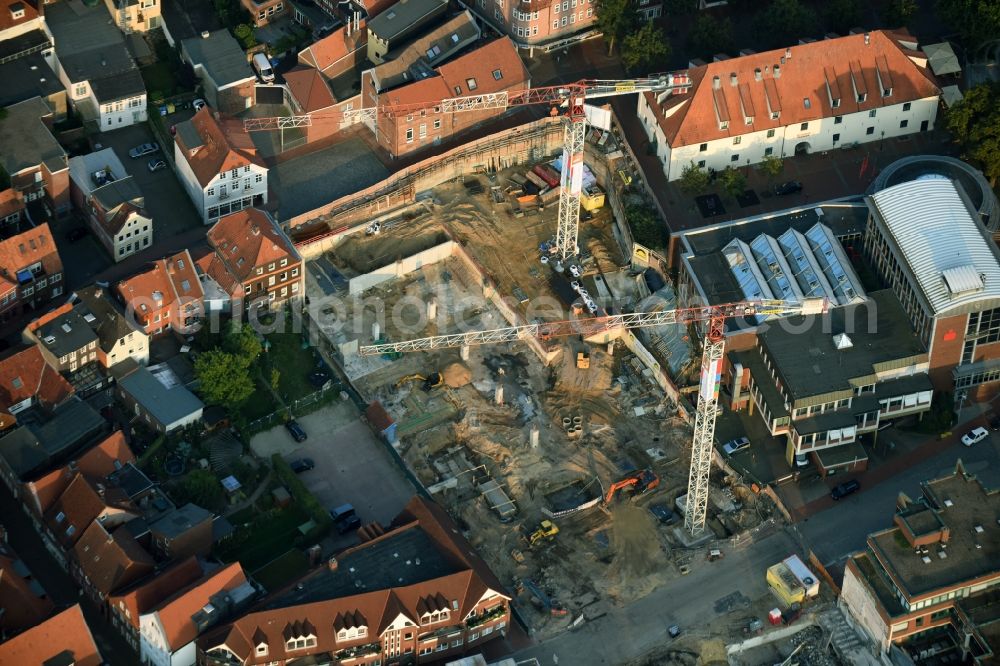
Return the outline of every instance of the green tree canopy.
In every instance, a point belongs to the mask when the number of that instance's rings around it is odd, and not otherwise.
[[[241,23],[235,27],[234,32],[236,38],[240,42],[244,49],[248,49],[256,46],[257,42],[255,34],[255,30],[253,26],[245,23]]]
[[[249,324],[243,324],[243,326],[230,331],[223,340],[222,348],[226,351],[246,361],[246,366],[252,364],[259,356],[262,350],[262,345],[256,333]]]
[[[605,40],[608,44],[609,54],[613,54],[615,45],[631,32],[638,21],[638,15],[634,5],[631,0],[595,0],[595,7],[596,18],[594,24],[597,29],[602,32]]]
[[[734,49],[733,24],[729,17],[715,17],[706,13],[700,13],[689,30],[687,43],[689,52],[693,55],[707,57],[720,52],[730,52]]]
[[[885,19],[887,24],[891,27],[906,26],[918,9],[918,5],[916,0],[889,0],[885,12]]]
[[[708,189],[710,182],[710,176],[706,170],[697,166],[694,162],[691,162],[683,168],[679,183],[682,190],[690,194],[695,194],[703,192]]]
[[[783,161],[779,158],[773,155],[767,155],[762,161],[759,168],[770,178],[778,176],[783,170]]]
[[[838,33],[846,34],[854,27],[860,24],[862,20],[860,0],[828,0],[824,4],[824,10],[827,27]]]
[[[948,110],[946,123],[947,127],[963,150],[963,156],[978,166],[994,187],[1000,179],[1000,84],[990,83],[977,86],[967,91],[963,100]]]
[[[772,0],[767,8],[756,14],[755,26],[758,36],[764,45],[777,48],[782,47],[795,43],[800,36],[808,34],[813,31],[816,25],[816,17],[812,9],[804,5],[798,0]]]
[[[719,180],[724,190],[731,196],[736,197],[744,191],[746,186],[746,178],[740,170],[732,167],[728,167],[719,174]]]
[[[229,352],[216,349],[201,353],[194,362],[195,374],[199,382],[199,390],[204,399],[209,403],[235,408],[244,403],[254,393],[254,383],[249,372],[250,364],[246,359]]]
[[[1000,34],[1000,3],[995,0],[937,0],[937,7],[939,15],[949,24],[958,31],[966,48],[971,49],[990,39],[996,39]]]
[[[628,71],[646,73],[660,67],[664,67],[670,56],[671,48],[664,32],[652,22],[645,22],[638,30],[626,36],[622,43],[622,63]]]
[[[654,208],[649,205],[631,204],[626,207],[626,215],[634,240],[640,244],[650,248],[662,248],[665,244],[666,238],[665,227]]]
[[[225,498],[224,492],[220,482],[210,470],[195,469],[188,474],[177,485],[174,490],[179,500],[193,503],[205,508],[212,510],[219,508],[224,504]]]

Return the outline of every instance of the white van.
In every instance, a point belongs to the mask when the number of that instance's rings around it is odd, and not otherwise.
[[[253,55],[253,66],[263,82],[268,83],[274,82],[275,76],[268,59],[263,53],[258,53]]]

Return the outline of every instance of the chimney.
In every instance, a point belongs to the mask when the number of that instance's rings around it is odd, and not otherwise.
[[[762,72],[760,68],[755,68],[754,73],[755,80],[759,82],[760,81],[762,80]]]
[[[719,76],[714,76],[713,79],[713,89],[717,89],[716,90],[720,89],[720,85],[721,85]]]
[[[864,41],[865,45],[870,45],[870,33],[865,31],[864,36]]]
[[[732,87],[737,87],[738,83],[737,73],[731,73],[730,76],[730,82]]]
[[[776,64],[773,67],[773,76],[775,79],[780,78],[780,66]]]
[[[790,47],[786,48],[785,55],[785,59],[787,60],[791,59],[792,55]]]
[[[327,567],[329,571],[334,572],[338,570],[339,565],[338,561],[336,557],[330,557],[327,562]]]

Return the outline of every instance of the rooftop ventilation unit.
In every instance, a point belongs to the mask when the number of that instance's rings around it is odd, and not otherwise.
[[[841,333],[833,336],[833,341],[836,349],[841,350],[848,349],[853,347],[853,343],[850,337],[845,333]]]

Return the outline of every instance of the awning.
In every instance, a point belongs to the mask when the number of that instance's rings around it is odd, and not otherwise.
[[[957,85],[942,86],[942,99],[947,107],[950,108],[962,100],[963,96]]]
[[[925,46],[922,50],[928,58],[928,62],[934,74],[938,76],[961,73],[962,69],[958,59],[949,42],[943,42]]]

